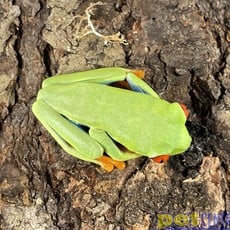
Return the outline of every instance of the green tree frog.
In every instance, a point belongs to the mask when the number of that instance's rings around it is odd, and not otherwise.
[[[191,138],[185,125],[187,114],[186,108],[178,103],[170,103],[160,98],[155,91],[142,80],[144,76],[144,71],[132,70],[116,67],[111,67],[70,74],[54,76],[44,80],[42,86],[32,107],[32,111],[42,124],[66,152],[80,159],[98,164],[107,171],[112,171],[114,167],[121,169],[125,168],[125,161],[142,156],[146,156],[161,161],[165,156],[178,154],[183,152],[190,146]],[[125,81],[129,86],[131,90],[112,86],[110,84]]]

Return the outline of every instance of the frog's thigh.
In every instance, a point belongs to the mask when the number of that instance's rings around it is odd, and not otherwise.
[[[109,84],[114,82],[121,81],[125,80],[127,70],[126,70],[122,68],[113,67],[109,68],[101,68],[93,70],[89,70],[87,71],[60,75],[48,78],[44,80],[42,86],[43,88],[54,84],[64,84],[62,85],[80,82],[89,82],[103,84]]]
[[[125,161],[139,157],[141,156],[135,153],[121,151],[113,141],[108,135],[105,131],[97,129],[91,128],[89,131],[89,135],[101,144],[107,154],[113,159],[119,161]]]
[[[43,125],[54,138],[63,149],[70,154],[80,159],[91,162],[98,163],[96,159],[103,155],[103,148],[92,138],[86,133],[77,126],[70,121],[65,118],[57,112],[55,110],[42,100],[37,100],[33,105],[32,109],[34,113]]]
[[[134,74],[135,72],[133,73],[131,72],[127,74],[126,79],[129,85],[133,91],[144,93],[151,95],[156,98],[160,98],[159,97],[155,91],[146,83]]]

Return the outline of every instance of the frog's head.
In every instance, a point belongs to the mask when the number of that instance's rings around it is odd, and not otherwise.
[[[153,161],[157,163],[163,163],[169,160],[170,155],[168,154],[164,154],[166,155],[163,155],[152,158]],[[187,105],[182,104],[184,103],[179,103],[185,115],[186,119],[187,119],[189,115],[189,111],[186,106]]]

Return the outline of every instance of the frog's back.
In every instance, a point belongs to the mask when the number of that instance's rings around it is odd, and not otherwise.
[[[170,143],[178,143],[182,139],[181,135],[186,135],[190,138],[184,125],[185,121],[185,117],[179,105],[176,103],[171,104],[164,100],[154,98],[153,96],[132,91],[94,83],[86,83],[82,82],[74,84],[62,86],[56,85],[49,86],[49,93],[43,96],[48,104],[65,116],[74,121],[80,124],[106,131],[113,139],[122,144],[130,150],[148,156],[154,156],[167,153],[175,154],[182,151],[176,148]],[[188,140],[177,145],[181,148],[186,148]],[[46,94],[45,89],[43,94]]]

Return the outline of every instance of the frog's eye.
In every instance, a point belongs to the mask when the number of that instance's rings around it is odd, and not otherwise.
[[[180,103],[180,105],[182,109],[183,110],[186,117],[187,119],[189,115],[189,112],[187,108],[184,104]]]

